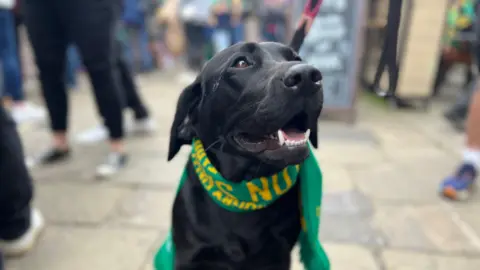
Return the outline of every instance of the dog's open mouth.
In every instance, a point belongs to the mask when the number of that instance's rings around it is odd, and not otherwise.
[[[291,119],[282,127],[275,132],[264,135],[253,135],[246,132],[238,134],[234,138],[239,145],[249,151],[254,152],[259,152],[267,150],[274,150],[282,148],[292,149],[306,147],[310,133],[310,129],[308,129],[308,117],[306,113],[303,112],[296,115]]]

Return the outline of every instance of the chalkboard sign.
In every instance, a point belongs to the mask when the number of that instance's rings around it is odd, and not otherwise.
[[[357,88],[357,74],[359,61],[358,50],[360,44],[360,40],[363,35],[364,6],[365,0],[324,0],[322,4],[319,12],[308,34],[300,51],[302,58],[319,69],[323,73],[324,105],[324,109],[336,109],[345,110],[352,109]],[[300,9],[306,1],[299,1]]]

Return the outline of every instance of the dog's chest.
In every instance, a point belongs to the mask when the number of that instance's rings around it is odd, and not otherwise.
[[[177,261],[191,266],[203,262],[210,262],[230,267],[226,269],[260,269],[274,265],[279,269],[289,269],[282,266],[289,265],[291,249],[297,240],[301,228],[300,221],[299,196],[298,184],[265,209],[248,212],[233,212],[225,209],[213,201],[203,188],[196,177],[189,175],[195,179],[188,179],[176,199],[173,212],[173,224],[174,240],[177,250]],[[215,270],[214,266],[209,266],[211,270]]]

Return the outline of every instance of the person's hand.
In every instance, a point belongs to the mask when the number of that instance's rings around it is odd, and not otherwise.
[[[177,19],[177,11],[176,6],[175,4],[170,2],[169,4],[168,1],[165,5],[160,8],[158,8],[156,14],[156,18],[157,22],[161,24],[164,23],[170,23],[175,20]]]

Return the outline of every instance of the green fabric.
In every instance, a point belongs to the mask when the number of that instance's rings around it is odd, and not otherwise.
[[[302,231],[299,237],[300,253],[300,257],[305,270],[330,270],[330,264],[327,256],[318,239],[318,235],[320,219],[320,211],[322,195],[322,173],[313,153],[309,145],[310,155],[303,163],[299,165],[299,176],[301,179],[300,187],[302,208],[302,217],[300,221],[302,225]],[[174,270],[174,263],[175,249],[172,238],[171,232],[169,232],[165,241],[157,253],[154,260],[154,265],[156,270]],[[206,178],[214,174],[216,178],[218,173],[215,168],[207,166],[211,165],[206,155],[201,157],[202,162],[199,162],[197,155],[203,155],[204,152],[200,142],[193,140],[191,157],[192,161],[198,165],[208,165],[203,167],[204,176],[199,175],[199,179]],[[187,174],[184,170],[177,192],[180,190],[187,178]],[[275,193],[275,186],[270,186],[269,191],[262,189],[263,195],[268,197],[267,193]],[[245,193],[240,194],[233,190],[233,184],[230,192],[233,195],[246,197]],[[213,199],[223,207],[228,208],[218,200]],[[202,173],[202,170],[196,168],[196,173]],[[271,176],[266,179],[272,179],[272,184],[275,176]],[[296,171],[298,166],[290,166]],[[209,175],[204,171],[210,170]],[[259,210],[250,208],[249,211]],[[203,180],[206,182],[215,180],[210,180]],[[258,202],[261,196],[257,196]],[[209,195],[213,198],[216,196]],[[227,180],[223,180],[225,184]],[[249,199],[254,200],[254,198]]]
[[[203,144],[198,140],[194,140],[193,144],[193,148],[191,156],[193,165],[201,183],[213,201],[227,210],[237,212],[246,212],[261,209],[269,206],[281,196],[290,190],[296,184],[299,169],[298,165],[289,166],[277,174],[267,177],[262,177],[250,180],[244,180],[238,183],[231,182],[222,177],[222,176],[210,162],[204,150]]]

